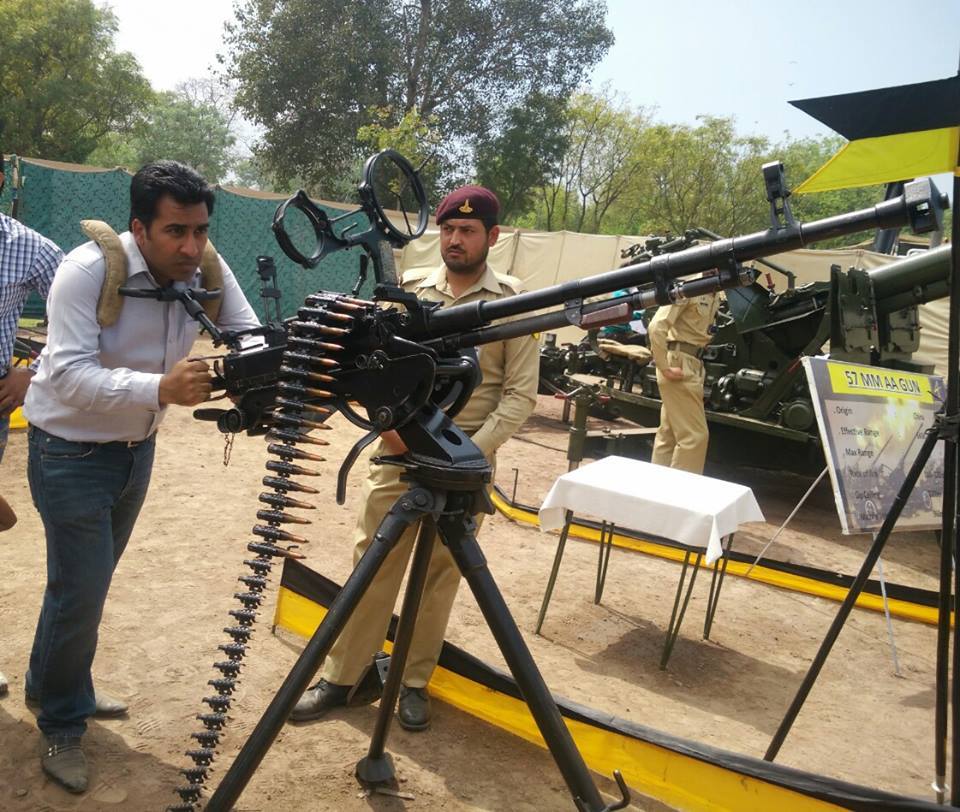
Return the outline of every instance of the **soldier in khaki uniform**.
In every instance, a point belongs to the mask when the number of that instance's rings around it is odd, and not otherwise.
[[[703,402],[704,368],[701,358],[704,347],[710,343],[712,326],[719,304],[718,294],[710,294],[659,307],[648,328],[650,346],[656,366],[656,375],[662,402],[659,428],[656,435],[651,462],[700,474],[704,467],[709,437]]]
[[[404,274],[402,287],[423,299],[450,305],[497,299],[521,292],[520,280],[492,271],[486,264],[487,253],[499,236],[497,221],[499,204],[493,193],[483,187],[465,186],[449,194],[437,208],[436,219],[441,229],[441,253],[445,265],[433,271]],[[325,660],[320,681],[303,695],[291,714],[292,722],[318,719],[333,707],[345,705],[350,691],[383,642],[418,528],[411,527],[391,552]],[[536,405],[539,359],[538,346],[534,337],[526,336],[478,347],[482,381],[455,420],[493,464],[496,449],[516,431]],[[398,711],[400,725],[409,730],[423,730],[429,725],[430,711],[426,688],[437,661],[461,575],[450,553],[438,538],[434,549],[405,670]],[[354,563],[363,555],[386,512],[407,489],[396,466],[371,465],[361,493],[363,508],[354,535]],[[369,455],[404,453],[406,449],[397,432],[385,432]]]

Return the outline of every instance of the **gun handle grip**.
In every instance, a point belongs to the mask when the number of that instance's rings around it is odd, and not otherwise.
[[[195,419],[207,421],[215,422],[227,411],[219,408],[201,408],[193,410],[193,416]]]

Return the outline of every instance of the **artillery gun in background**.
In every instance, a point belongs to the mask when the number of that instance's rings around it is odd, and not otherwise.
[[[911,360],[919,347],[920,327],[917,305],[947,296],[951,246],[944,245],[897,261],[873,271],[831,266],[829,280],[796,286],[793,273],[763,259],[762,264],[787,276],[787,289],[777,293],[767,273],[748,286],[728,290],[717,316],[714,338],[704,351],[705,381],[704,388],[705,410],[710,432],[708,462],[756,466],[816,475],[825,465],[814,410],[800,358],[827,353],[836,360],[928,373],[933,369]],[[624,418],[648,430],[612,428],[586,433],[583,456],[622,455],[649,458],[654,429],[659,423],[661,402],[653,365],[641,366],[626,359],[600,356],[594,331],[578,345],[559,348],[548,338],[541,355],[541,391],[579,392],[578,404],[602,419]],[[673,240],[658,239],[627,250],[623,258],[632,263],[665,251],[682,250],[699,238],[717,236],[697,228]],[[653,311],[644,312],[643,320],[648,323]]]

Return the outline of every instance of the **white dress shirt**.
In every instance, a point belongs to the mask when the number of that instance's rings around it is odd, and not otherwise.
[[[160,378],[188,355],[198,333],[198,325],[179,302],[159,302],[155,300],[125,297],[119,318],[111,327],[100,327],[95,316],[105,274],[104,256],[95,242],[87,242],[70,252],[57,270],[47,301],[49,324],[47,343],[40,357],[39,368],[27,391],[24,413],[30,423],[60,438],[81,442],[140,441],[153,434],[166,411],[159,403]],[[222,256],[223,294],[217,325],[226,331],[255,327],[260,323]],[[127,258],[127,286],[146,289],[158,287],[130,231],[119,235]],[[199,268],[191,284],[199,286]]]

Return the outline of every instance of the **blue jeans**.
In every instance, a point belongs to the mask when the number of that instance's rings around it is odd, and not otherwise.
[[[46,534],[47,582],[26,678],[26,692],[42,703],[37,725],[45,735],[80,735],[86,730],[86,719],[96,711],[91,669],[98,638],[98,628],[113,572],[132,532],[148,488],[154,456],[154,437],[130,448],[126,443],[98,443],[66,441],[33,426],[29,431],[28,474],[33,501],[42,518]]]
[[[7,443],[9,430],[9,416],[0,417],[0,462],[2,460]]]

